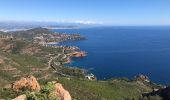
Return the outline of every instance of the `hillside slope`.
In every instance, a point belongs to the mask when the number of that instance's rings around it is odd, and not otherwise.
[[[161,87],[155,84],[154,84],[145,76],[140,75],[136,80],[118,79],[119,78],[102,81],[100,80],[89,80],[85,78],[86,72],[85,70],[79,68],[66,66],[65,64],[69,62],[71,57],[75,57],[75,51],[76,47],[72,47],[56,46],[57,47],[49,46],[45,46],[34,43],[32,41],[24,40],[19,38],[9,39],[11,38],[4,39],[0,39],[0,99],[8,99],[10,100],[26,92],[33,92],[24,88],[23,90],[17,92],[12,90],[10,87],[12,83],[21,78],[26,76],[31,75],[35,76],[42,87],[45,86],[49,82],[55,81],[61,83],[64,87],[70,93],[73,100],[138,100],[142,95],[142,94],[151,92],[154,88],[158,89]],[[38,92],[38,95],[42,95],[44,93]],[[30,34],[35,30],[30,30]],[[33,100],[40,100],[38,99],[30,99]],[[148,99],[151,100],[156,100],[154,99]],[[35,31],[38,32],[42,31]],[[140,99],[143,100],[143,98]],[[25,34],[27,33],[22,33]],[[49,99],[52,100],[54,99]]]

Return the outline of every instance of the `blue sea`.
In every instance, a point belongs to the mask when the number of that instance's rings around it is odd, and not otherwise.
[[[62,45],[77,46],[81,48],[81,50],[88,52],[88,56],[83,58],[74,58],[72,63],[69,65],[87,69],[96,75],[98,79],[107,79],[115,77],[125,77],[132,78],[138,74],[143,74],[148,76],[152,81],[163,84],[170,84],[170,27],[166,26],[147,26],[141,27],[137,26],[133,26],[125,27],[121,26],[119,27],[99,27],[93,28],[71,29],[59,29],[54,31],[58,32],[62,32],[71,34],[74,33],[78,33],[87,38],[86,40],[78,41],[67,42],[61,43]]]

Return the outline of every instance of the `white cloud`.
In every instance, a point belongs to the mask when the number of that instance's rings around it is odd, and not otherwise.
[[[90,21],[78,20],[80,21],[74,21],[74,23],[85,24],[103,24],[103,22]]]
[[[40,20],[36,22],[50,22],[63,23],[70,23],[83,24],[90,24],[88,25],[93,24],[102,24],[104,23],[100,21],[96,21],[84,20],[67,20],[62,19],[58,20]]]
[[[49,23],[69,23],[82,24],[92,25],[97,24],[105,24],[105,22],[99,21],[85,20],[67,20],[63,19],[60,19],[56,20],[40,20],[26,21],[18,20],[14,21],[16,20],[6,21],[4,22],[22,22],[20,23],[25,22],[25,23],[29,22],[27,23],[31,22],[35,22],[36,23],[37,22],[42,23],[40,22],[44,23],[42,22]],[[1,22],[1,21],[0,20],[0,22]]]

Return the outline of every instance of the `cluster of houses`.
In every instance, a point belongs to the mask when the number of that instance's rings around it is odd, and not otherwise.
[[[41,33],[43,34],[38,34],[34,37],[33,38],[34,43],[42,44],[44,44],[42,45],[51,43],[56,42],[54,43],[59,42],[71,40],[79,40],[84,38],[82,37],[78,34],[68,34],[54,33],[47,33],[49,34],[45,33]]]

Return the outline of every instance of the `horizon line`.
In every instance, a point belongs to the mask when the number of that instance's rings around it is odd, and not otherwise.
[[[54,23],[59,24],[61,23],[62,24],[66,23],[64,24],[80,24],[89,25],[93,25],[108,26],[170,26],[170,24],[149,24],[151,23],[147,24],[136,24],[130,23],[132,24],[125,24],[127,23],[123,24],[109,23],[105,23],[101,21],[97,22],[98,21],[83,20],[68,21],[64,20],[58,20],[54,21],[50,20],[52,21],[43,20],[45,21],[41,20],[0,20],[0,22],[2,22],[6,23],[4,22],[9,23],[49,23],[50,24],[51,23],[56,24]]]

